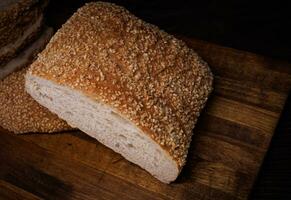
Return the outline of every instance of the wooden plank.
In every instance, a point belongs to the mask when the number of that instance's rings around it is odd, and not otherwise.
[[[236,80],[231,79],[223,77],[215,76],[215,80],[214,87],[215,85],[214,95],[220,96],[229,99],[242,102],[242,103],[258,107],[263,108],[267,110],[275,112],[280,113],[283,105],[285,101],[285,94],[275,91],[261,88],[254,84],[252,86],[248,85],[245,85],[242,81]]]
[[[117,199],[222,199],[247,199],[249,193],[268,147],[291,85],[291,64],[272,60],[253,54],[219,46],[201,41],[184,38],[188,45],[193,48],[210,64],[215,76],[214,90],[207,104],[196,125],[186,165],[177,180],[170,185],[162,184],[142,169],[126,160],[87,135],[79,131],[68,132],[59,134],[28,134],[20,136],[15,136],[0,128],[0,180],[5,183],[6,187],[11,188],[17,192],[26,192],[37,197],[48,199]],[[4,197],[6,193],[0,192]],[[6,189],[9,193],[12,189]]]
[[[196,127],[195,134],[197,130],[206,131],[211,133],[216,137],[224,137],[224,140],[231,140],[232,143],[237,142],[235,143],[240,143],[240,145],[247,145],[251,147],[256,151],[265,151],[265,150],[269,145],[270,140],[270,136],[265,134],[264,132],[256,128],[249,126],[241,126],[241,124],[238,124],[232,121],[227,120],[220,117],[213,116],[209,114],[206,113],[202,114],[206,116],[202,119],[204,120],[199,120],[199,122]]]
[[[280,115],[277,113],[256,107],[250,106],[237,101],[230,100],[225,98],[217,97],[219,96],[214,96],[212,100],[206,109],[206,113],[208,113],[213,116],[220,116],[226,120],[234,122],[242,126],[247,126],[254,127],[260,130],[269,135],[273,133],[277,121]]]
[[[30,193],[16,186],[2,180],[0,180],[0,195],[1,199],[10,200],[24,200],[22,199],[29,200],[40,200],[41,198]]]
[[[230,79],[238,81],[242,81],[242,84],[247,86],[251,89],[254,84],[264,90],[266,89],[275,91],[276,92],[281,92],[285,94],[289,92],[291,83],[291,70],[290,63],[275,60],[261,56],[255,54],[221,46],[209,43],[204,41],[178,36],[181,39],[185,41],[187,45],[197,51],[200,56],[210,65],[213,72],[216,76],[224,77]]]

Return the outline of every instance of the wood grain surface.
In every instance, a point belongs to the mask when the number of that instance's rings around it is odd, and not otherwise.
[[[84,200],[95,199],[217,199],[225,200],[230,199],[247,199],[250,191],[270,142],[287,96],[291,86],[291,65],[287,63],[273,60],[253,54],[219,46],[205,42],[181,37],[191,47],[195,49],[209,64],[215,76],[214,90],[195,128],[187,163],[177,180],[173,183],[168,185],[161,183],[139,167],[127,161],[118,154],[109,149],[80,131],[69,132],[54,134],[37,134],[15,135],[0,128],[0,199],[80,199]]]

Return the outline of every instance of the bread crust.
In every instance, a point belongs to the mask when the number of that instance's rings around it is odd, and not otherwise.
[[[28,74],[46,79],[79,91],[91,98],[111,106],[141,129],[165,150],[177,164],[179,171],[185,163],[192,135],[192,130],[212,88],[213,77],[208,65],[191,49],[187,47],[184,43],[154,26],[139,19],[120,6],[108,3],[99,2],[97,3],[89,3],[79,9],[62,27],[53,37],[45,49],[29,69]]]

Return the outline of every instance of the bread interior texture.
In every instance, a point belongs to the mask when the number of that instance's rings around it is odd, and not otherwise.
[[[146,170],[162,182],[168,183],[175,180],[179,172],[177,164],[167,152],[163,149],[145,133],[141,131],[138,127],[112,108],[77,91],[68,87],[62,86],[51,81],[28,74],[26,76],[26,90],[34,99],[54,113],[55,113],[61,118],[65,120],[73,127],[77,127],[84,132],[93,137],[108,147],[119,153],[128,160],[138,165]]]

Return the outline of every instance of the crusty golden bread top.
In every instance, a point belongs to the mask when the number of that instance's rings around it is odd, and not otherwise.
[[[67,130],[72,129],[67,124],[67,123],[57,117],[57,115],[53,114],[47,109],[38,104],[30,95],[25,92],[25,78],[24,78],[27,68],[20,71],[13,73],[1,81],[0,82],[0,126],[16,133],[39,132],[54,132]]]
[[[193,50],[188,48],[183,42],[160,30],[155,26],[144,22],[133,15],[123,8],[113,4],[100,2],[98,3],[89,3],[79,9],[62,27],[53,37],[45,49],[31,66],[29,73],[34,75],[80,91],[90,97],[110,105],[133,122],[166,150],[177,161],[179,168],[184,165],[192,134],[192,130],[212,88],[212,75],[208,66]]]

